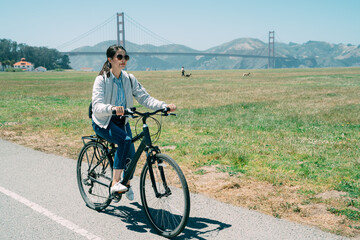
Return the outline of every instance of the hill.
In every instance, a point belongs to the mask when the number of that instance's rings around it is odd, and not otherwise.
[[[264,58],[218,57],[214,57],[201,55],[202,52],[211,53],[232,53],[248,55],[255,55],[268,56],[268,43],[265,43],[258,39],[250,38],[240,38],[211,48],[204,51],[199,51],[183,45],[174,44],[158,46],[150,45],[140,45],[130,42],[126,42],[127,52],[192,52],[199,53],[199,56],[147,56],[131,55],[131,61],[128,65],[128,70],[144,70],[148,69],[155,70],[171,70],[180,69],[182,65],[187,70],[240,69],[258,69],[267,68],[268,60]],[[276,68],[312,68],[335,67],[343,67],[360,66],[360,46],[339,44],[333,44],[325,42],[313,41],[309,41],[303,44],[291,43],[275,43],[275,56],[280,57],[290,57],[290,59],[277,59],[275,63]],[[71,66],[75,69],[79,69],[83,67],[90,67],[95,71],[99,71],[106,59],[105,52],[108,46],[116,43],[115,39],[114,41],[105,41],[92,46],[86,46],[72,50],[75,51],[84,51],[104,52],[104,58],[97,56],[70,56]]]

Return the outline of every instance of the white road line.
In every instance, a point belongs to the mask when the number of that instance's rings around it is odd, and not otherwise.
[[[72,222],[61,217],[44,208],[37,204],[15,193],[0,186],[0,192],[1,192],[19,202],[22,203],[27,206],[45,216],[69,229],[74,232],[79,234],[87,238],[87,239],[96,240],[101,240],[101,238],[97,236],[78,226]]]

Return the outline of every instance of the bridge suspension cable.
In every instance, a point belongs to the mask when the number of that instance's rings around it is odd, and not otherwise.
[[[70,46],[74,46],[74,44],[94,34],[100,32],[98,31],[103,29],[111,23],[112,25],[111,27],[115,26],[116,16],[115,14],[103,22],[86,32],[71,40],[56,47],[59,50],[66,48],[69,48]],[[115,32],[113,33],[114,37],[115,37]],[[103,42],[105,40],[104,38]],[[108,40],[110,40],[109,38]],[[96,44],[95,42],[94,44]]]
[[[94,45],[100,42],[105,41],[116,40],[117,36],[116,27],[116,14],[114,14],[103,22],[84,33],[56,47],[59,51],[69,51],[78,47],[89,45]],[[137,44],[149,44],[159,46],[161,45],[174,44],[174,43],[167,39],[155,33],[141,24],[130,16],[125,13],[125,19],[126,41],[130,41]]]
[[[159,45],[174,44],[174,43],[155,33],[142,25],[134,19],[129,16],[129,15],[125,14],[125,18],[126,22],[125,28],[127,29],[127,38],[131,41],[138,44],[146,44]],[[146,35],[146,37],[143,36],[142,33]],[[138,31],[134,30],[136,29],[140,30]],[[130,32],[129,30],[130,27]]]

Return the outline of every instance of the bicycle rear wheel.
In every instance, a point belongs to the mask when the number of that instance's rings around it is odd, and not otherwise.
[[[111,183],[112,179],[112,160],[108,157],[107,153],[107,149],[100,143],[94,141],[90,141],[84,145],[79,155],[77,163],[77,180],[80,193],[87,206],[95,210],[100,211],[104,209],[109,205],[111,201],[111,197],[109,193],[109,187]]]
[[[158,193],[157,196],[151,181],[148,164],[145,164],[141,174],[140,183],[140,191],[143,207],[148,218],[151,224],[159,234],[165,237],[170,238],[174,237],[181,233],[188,221],[190,209],[190,199],[188,187],[186,180],[179,166],[173,159],[166,155],[162,154],[156,154],[155,161],[150,167],[153,172],[156,188]]]

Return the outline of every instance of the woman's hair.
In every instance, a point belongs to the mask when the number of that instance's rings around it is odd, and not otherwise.
[[[103,75],[105,72],[108,78],[109,76],[110,78],[110,74],[111,64],[108,60],[108,58],[112,58],[111,59],[115,56],[116,52],[120,49],[124,51],[126,55],[126,51],[124,47],[114,44],[116,45],[112,45],[107,49],[106,53],[107,59],[102,68],[100,72],[99,71],[99,75]]]

